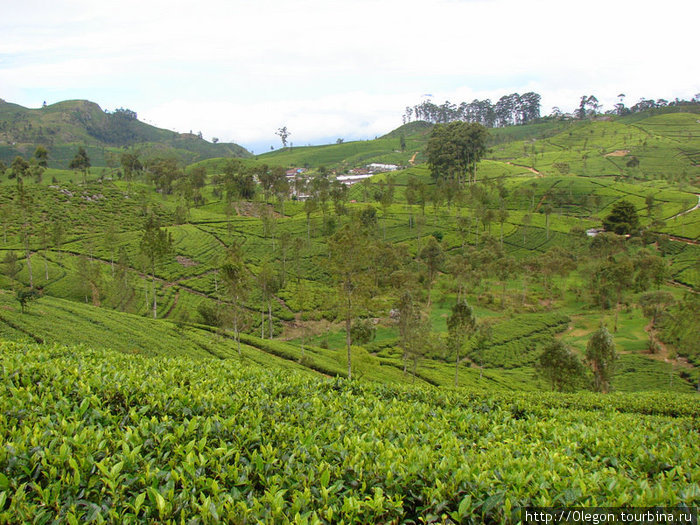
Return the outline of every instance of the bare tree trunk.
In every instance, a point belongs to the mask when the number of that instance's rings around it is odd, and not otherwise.
[[[457,347],[456,352],[455,371],[455,380],[454,385],[456,389],[458,386],[459,358],[459,350]]]
[[[24,241],[25,247],[27,266],[29,277],[29,282],[30,288],[33,288],[33,276],[31,264],[31,253],[29,243],[29,235],[26,229],[26,222],[25,224]]]
[[[270,339],[273,339],[273,326],[271,310],[271,302],[269,299],[268,304],[268,315],[269,335]]]
[[[242,353],[240,339],[238,327],[238,314],[234,312],[234,333],[237,344],[238,354],[239,352],[239,358],[242,357]]]
[[[157,320],[157,296],[156,291],[155,276],[153,272],[152,277],[152,282],[153,304],[153,318]]]
[[[351,354],[351,319],[349,313],[346,317],[346,342],[347,350],[348,372],[348,380],[352,379]]]

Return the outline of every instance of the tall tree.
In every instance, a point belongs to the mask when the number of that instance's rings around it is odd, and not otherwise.
[[[153,318],[157,319],[157,305],[156,282],[155,275],[157,266],[169,255],[172,253],[173,245],[173,241],[171,233],[161,228],[158,218],[154,215],[150,214],[145,221],[140,246],[140,251],[146,258],[151,275],[152,281],[152,291],[153,295],[152,312]]]
[[[231,304],[231,317],[233,322],[234,336],[237,346],[239,357],[242,356],[240,337],[240,331],[242,319],[245,312],[243,302],[247,297],[250,287],[250,280],[238,246],[234,245],[229,251],[228,259],[223,265],[220,272],[222,283]]]
[[[18,185],[27,176],[29,175],[30,165],[24,158],[20,156],[16,156],[12,162],[10,166],[10,170],[9,177],[11,179],[15,178]]]
[[[83,175],[83,182],[85,185],[88,171],[91,166],[90,160],[84,147],[80,146],[76,154],[69,164],[69,169],[80,171]]]
[[[594,376],[594,386],[596,391],[607,393],[610,388],[610,382],[613,372],[617,355],[612,335],[611,335],[603,324],[591,337],[586,348],[586,358],[592,368]]]
[[[466,340],[472,335],[476,328],[476,318],[472,309],[464,299],[456,303],[452,308],[451,313],[447,320],[449,344],[455,355],[455,387],[458,387],[459,371],[459,365],[461,357],[461,350],[464,345]]]
[[[420,251],[419,258],[422,260],[426,267],[427,275],[425,280],[427,288],[427,307],[429,308],[431,304],[431,293],[433,282],[434,282],[441,267],[445,260],[445,256],[442,248],[435,237],[431,236],[428,241],[427,245]]]
[[[348,365],[348,379],[352,379],[352,360],[351,349],[352,339],[351,335],[352,321],[360,316],[368,290],[367,284],[369,263],[367,255],[368,251],[368,240],[363,230],[351,224],[346,224],[329,239],[329,270],[337,285],[338,300],[338,314],[345,321],[347,361]]]
[[[271,302],[275,292],[278,287],[277,282],[277,277],[275,274],[273,265],[270,260],[265,260],[261,265],[257,276],[257,280],[261,295],[261,338],[265,338],[265,308],[267,305],[268,313],[268,329],[271,339],[273,334],[272,318],[271,313]]]
[[[288,138],[291,134],[288,130],[286,126],[283,126],[276,131],[275,134],[279,136],[282,142],[283,147],[287,147],[287,140]]]
[[[17,194],[15,198],[15,205],[19,208],[21,216],[20,223],[20,237],[24,246],[28,273],[29,283],[30,288],[33,289],[33,274],[31,262],[31,241],[33,233],[33,220],[34,202],[32,196],[25,188],[22,177],[17,176]]]
[[[613,232],[619,235],[632,234],[636,233],[639,229],[639,218],[636,209],[633,204],[626,200],[622,200],[614,204],[610,213],[603,221],[603,225],[606,230]]]
[[[399,342],[403,352],[403,371],[406,375],[408,361],[415,334],[415,330],[420,314],[420,310],[410,291],[405,290],[401,295],[396,305],[396,309],[398,317],[397,321],[399,332]]]

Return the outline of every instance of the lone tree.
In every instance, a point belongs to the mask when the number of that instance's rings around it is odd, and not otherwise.
[[[593,370],[595,391],[606,393],[610,390],[610,382],[613,372],[617,355],[612,335],[608,331],[604,325],[594,332],[587,345],[586,352],[586,357]]]
[[[476,329],[476,319],[472,309],[465,300],[459,300],[452,308],[451,315],[447,318],[447,323],[449,342],[450,347],[455,353],[455,387],[458,387],[458,377],[460,358],[460,351],[466,341]]]
[[[33,288],[17,288],[15,297],[20,304],[21,309],[21,313],[24,314],[29,303],[41,297],[41,291]]]
[[[86,179],[87,173],[91,165],[90,160],[84,148],[80,146],[75,156],[71,161],[69,165],[69,169],[81,171],[83,174],[83,182],[86,183]]]
[[[21,156],[16,156],[12,162],[10,166],[10,170],[9,177],[11,179],[16,178],[19,185],[24,177],[28,176],[30,168],[30,164]]]
[[[552,390],[560,391],[572,391],[580,381],[584,373],[584,367],[576,355],[571,351],[569,347],[559,340],[555,340],[545,347],[536,364],[539,374],[551,383]]]
[[[282,142],[284,148],[287,146],[287,139],[292,134],[288,131],[286,126],[283,126],[276,131],[275,134],[279,136]]]
[[[419,252],[419,259],[425,264],[427,273],[425,281],[427,288],[427,307],[429,308],[431,304],[431,290],[440,268],[443,264],[445,260],[445,255],[441,246],[434,236],[431,236],[426,246]]]
[[[397,321],[399,332],[399,342],[403,352],[403,373],[406,374],[408,362],[411,352],[419,322],[421,316],[418,304],[414,301],[413,296],[410,291],[405,290],[400,297],[397,303],[398,320]]]
[[[668,308],[674,304],[675,300],[671,293],[664,291],[651,291],[643,294],[640,298],[639,303],[645,316],[651,320],[651,328],[655,328],[658,320],[665,312]]]
[[[367,237],[362,229],[351,224],[347,224],[329,239],[329,269],[337,285],[339,317],[345,320],[348,379],[352,379],[351,349],[352,339],[352,321],[360,316],[368,293],[369,265],[369,243]]]
[[[603,219],[603,225],[605,230],[614,232],[619,235],[634,234],[639,230],[639,218],[636,209],[633,204],[625,200],[623,200],[616,203],[607,217]]]
[[[442,125],[438,124],[434,127],[427,145],[427,156],[432,176],[436,179],[443,178],[449,180],[455,180],[460,186],[463,181],[471,182],[476,180],[476,165],[486,150],[486,143],[488,136],[488,130],[481,124],[457,121]]]
[[[239,247],[235,244],[229,251],[229,260],[222,265],[221,270],[222,283],[229,299],[231,302],[231,315],[233,323],[234,335],[237,346],[239,357],[242,356],[240,340],[240,331],[242,318],[245,314],[245,309],[243,303],[249,292],[251,284],[249,276],[241,255]]]
[[[165,230],[161,229],[158,218],[151,213],[145,221],[143,233],[140,246],[140,251],[147,259],[152,279],[153,305],[152,304],[153,318],[157,318],[157,298],[155,280],[155,271],[157,266],[168,255],[172,252],[173,242],[172,235]]]

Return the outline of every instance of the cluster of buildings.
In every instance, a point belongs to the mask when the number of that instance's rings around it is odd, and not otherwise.
[[[377,173],[400,170],[400,166],[393,164],[372,163],[363,168],[354,168],[347,171],[348,173],[336,175],[335,179],[344,184],[350,186]],[[305,178],[305,174],[308,170],[305,168],[291,168],[286,171],[286,177],[290,182],[301,176]],[[299,199],[303,196],[298,195]]]

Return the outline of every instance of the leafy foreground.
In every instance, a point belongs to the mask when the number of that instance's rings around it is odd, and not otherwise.
[[[0,387],[0,522],[136,522],[151,521],[181,523],[326,522],[517,522],[519,505],[648,506],[700,505],[699,423],[700,409],[695,395],[661,394],[610,395],[482,394],[357,383],[260,368],[246,361],[148,357],[85,348],[1,343],[2,380]]]

